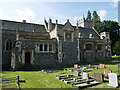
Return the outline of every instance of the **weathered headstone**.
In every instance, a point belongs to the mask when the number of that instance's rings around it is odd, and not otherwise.
[[[89,78],[89,74],[85,72],[83,72],[82,77],[84,79],[88,79]]]
[[[109,73],[112,73],[112,70],[110,69],[105,69],[104,72],[104,76],[108,76]]]
[[[110,73],[108,74],[109,78],[109,84],[107,84],[107,85],[115,87],[118,87],[118,78],[116,73]]]
[[[72,71],[72,69],[67,68],[67,71]]]
[[[90,63],[88,66],[89,67],[91,67]]]
[[[103,75],[100,73],[94,73],[93,75],[93,79],[98,82],[103,82]]]
[[[73,76],[79,76],[79,71],[74,71],[73,74]]]
[[[100,64],[100,68],[105,68],[105,64]]]
[[[74,64],[74,68],[78,68],[78,64]]]
[[[95,69],[99,69],[98,66],[95,66]]]

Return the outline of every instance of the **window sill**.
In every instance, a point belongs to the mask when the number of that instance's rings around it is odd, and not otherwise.
[[[36,51],[36,53],[55,53],[55,51]]]

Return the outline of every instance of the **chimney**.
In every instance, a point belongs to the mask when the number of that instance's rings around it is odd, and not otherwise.
[[[52,28],[52,21],[51,17],[48,21],[48,32],[50,32]]]
[[[56,24],[55,28],[57,31],[58,27],[58,20],[56,20]]]
[[[26,23],[26,20],[23,20],[23,23]]]
[[[58,20],[56,20],[56,24],[58,24]]]
[[[67,22],[69,22],[69,19],[67,19]]]
[[[52,23],[52,19],[50,17],[48,21],[48,22]]]

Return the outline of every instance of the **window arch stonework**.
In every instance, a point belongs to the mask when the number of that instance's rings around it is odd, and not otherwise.
[[[103,46],[102,44],[97,44],[97,50],[102,50]]]
[[[92,50],[93,46],[93,44],[92,43],[88,43],[86,44],[85,45],[85,50]]]
[[[9,38],[7,41],[6,39],[5,46],[5,50],[12,50],[12,45],[13,47],[12,42]]]

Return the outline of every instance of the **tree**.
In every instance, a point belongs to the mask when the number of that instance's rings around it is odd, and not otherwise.
[[[92,13],[93,17],[93,23],[95,24],[96,23],[100,23],[100,18],[95,10],[94,12],[93,10],[93,15]]]
[[[95,23],[94,22],[94,27],[99,33],[104,32],[109,32],[110,34],[111,44],[112,52],[112,54],[114,50],[113,50],[116,40],[117,42],[119,38],[120,40],[119,31],[119,27],[118,22],[109,20],[107,22],[105,19],[105,21],[98,23],[99,22]],[[114,51],[114,53],[115,53],[115,52]]]
[[[115,44],[113,48],[113,52],[116,54],[120,54],[120,38]]]
[[[108,20],[107,21],[105,20],[101,22],[100,18],[96,11],[93,11],[92,16],[93,14],[93,23],[94,27],[99,33],[104,32],[109,32],[110,34],[111,43],[112,53],[114,52],[115,53],[119,52],[115,49],[117,46],[118,42],[115,41],[118,41],[120,38],[119,29],[120,27],[118,23],[119,22]]]
[[[92,16],[91,18],[91,14],[89,10],[88,11],[87,16],[87,20],[91,20]]]

